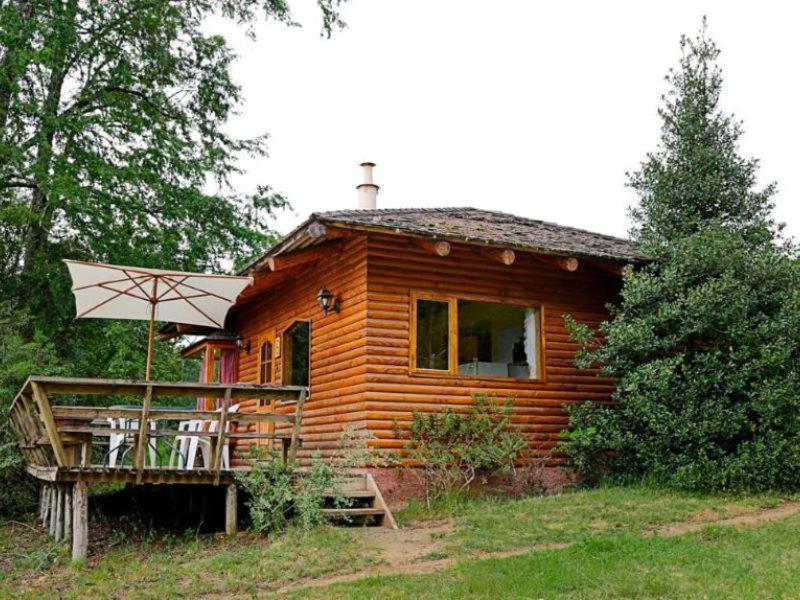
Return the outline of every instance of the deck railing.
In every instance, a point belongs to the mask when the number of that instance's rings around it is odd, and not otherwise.
[[[20,390],[10,408],[10,419],[30,474],[45,481],[97,481],[214,483],[219,484],[222,476],[228,482],[233,473],[222,468],[222,449],[230,439],[263,439],[281,442],[285,461],[294,462],[300,441],[300,428],[306,391],[303,387],[216,383],[164,382],[52,377],[31,377]],[[150,438],[200,435],[209,441],[211,448],[211,464],[204,469],[160,467],[146,464],[145,455]],[[102,464],[92,464],[93,439],[122,434],[133,437],[133,465],[110,468]],[[141,407],[106,407],[51,405],[51,397],[59,394],[71,395],[136,396],[143,398]],[[222,399],[220,410],[205,411],[153,407],[152,400],[159,397],[213,397]],[[231,401],[253,399],[295,404],[294,414],[230,412]],[[151,422],[198,420],[217,423],[215,431],[182,431],[172,428],[151,429]],[[269,423],[291,426],[291,433],[262,432],[258,425],[255,432],[233,430],[232,423],[243,425]],[[103,425],[110,419],[130,419],[138,427],[114,428]]]

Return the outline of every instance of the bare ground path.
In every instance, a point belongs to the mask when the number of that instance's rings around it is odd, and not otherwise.
[[[421,525],[396,530],[382,529],[366,529],[361,532],[365,545],[376,549],[382,564],[367,570],[296,581],[279,589],[277,594],[285,594],[303,589],[323,587],[337,583],[354,581],[368,577],[428,573],[454,566],[460,558],[451,556],[436,558],[445,551],[444,536],[455,529],[450,522],[422,523]],[[776,521],[800,513],[800,502],[783,502],[776,507],[758,510],[747,514],[726,518],[708,518],[685,522],[672,523],[647,531],[643,534],[673,537],[700,530],[710,525],[731,526],[747,526]],[[483,552],[470,555],[470,559],[479,560],[510,557],[535,552],[562,549],[571,546],[573,542],[524,546],[500,552]]]

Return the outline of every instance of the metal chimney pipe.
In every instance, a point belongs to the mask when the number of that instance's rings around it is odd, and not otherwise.
[[[361,163],[363,178],[363,183],[359,184],[356,188],[358,192],[358,209],[373,210],[377,208],[377,197],[379,186],[373,183],[373,169],[376,163],[368,162]]]

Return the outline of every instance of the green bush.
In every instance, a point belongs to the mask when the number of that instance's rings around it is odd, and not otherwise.
[[[252,528],[259,533],[268,534],[283,530],[291,520],[300,529],[308,530],[324,522],[325,518],[323,511],[325,498],[333,496],[334,506],[342,506],[345,501],[339,491],[339,478],[332,467],[318,458],[313,459],[309,468],[302,471],[296,467],[283,462],[279,455],[273,451],[256,455],[255,465],[249,471],[237,473],[237,481],[249,495],[247,504],[252,522]]]
[[[511,427],[510,417],[514,400],[507,400],[500,407],[485,397],[474,397],[468,412],[458,413],[449,408],[440,413],[414,413],[408,436],[409,442],[408,457],[422,468],[428,506],[435,500],[453,492],[463,492],[478,477],[486,477],[498,473],[507,473],[513,468],[515,460],[526,445],[521,433]]]
[[[665,252],[664,262],[628,275],[620,304],[613,312],[613,319],[601,326],[603,344],[591,347],[592,330],[570,320],[567,326],[589,349],[579,355],[579,366],[602,365],[605,373],[616,379],[615,404],[588,404],[570,409],[571,427],[563,446],[582,475],[591,479],[607,474],[626,480],[644,478],[692,490],[742,490],[797,489],[800,485],[800,269],[776,247],[754,248],[735,234],[714,227],[672,244]]]

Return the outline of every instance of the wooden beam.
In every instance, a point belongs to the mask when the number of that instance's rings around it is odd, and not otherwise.
[[[481,252],[486,256],[502,264],[508,266],[512,265],[515,261],[516,256],[514,250],[508,249],[485,249]]]
[[[63,406],[53,406],[52,410],[54,415],[59,418],[90,420],[110,418],[135,418],[140,415],[140,409],[131,408],[127,409],[95,407]],[[168,410],[150,408],[149,420],[190,420],[194,419],[207,420],[219,418],[219,413],[215,411]],[[290,415],[261,413],[235,413],[230,420],[240,422],[255,422],[292,423],[294,418]],[[61,432],[83,433],[99,431],[99,429],[86,430],[78,426],[64,426],[57,429]],[[191,432],[181,432],[181,435],[189,435]]]
[[[31,388],[34,399],[37,405],[43,423],[52,447],[58,467],[64,467],[68,465],[67,458],[58,433],[46,392],[39,383],[31,381]]]
[[[267,264],[271,272],[283,270],[293,267],[309,263],[330,255],[334,248],[338,248],[338,244],[330,244],[326,243],[315,247],[274,257],[267,258]]]
[[[212,462],[212,468],[215,472],[214,484],[219,485],[222,459],[222,455],[228,423],[228,413],[231,396],[231,390],[229,387],[225,392],[221,409],[219,415],[219,421],[216,444],[214,448],[214,454]]]
[[[270,385],[209,383],[191,382],[150,382],[126,380],[32,376],[27,385],[39,384],[46,393],[117,395],[142,395],[148,386],[152,387],[153,397],[164,397],[183,396],[194,397],[198,396],[221,397],[227,387],[232,388],[232,399],[241,398],[246,399],[265,398],[294,401],[298,396],[301,386],[278,386]]]
[[[589,265],[597,269],[618,277],[623,277],[624,265],[610,260],[590,260],[592,261],[587,261]]]
[[[448,241],[417,238],[410,238],[413,245],[427,252],[433,253],[441,257],[449,256],[452,247]]]
[[[579,266],[579,262],[577,258],[573,257],[564,257],[560,256],[537,254],[535,253],[531,255],[539,261],[561,270],[569,272],[576,272]]]
[[[225,535],[232,536],[237,533],[238,519],[238,508],[237,487],[235,483],[227,485],[226,491],[225,512]]]
[[[300,442],[301,424],[305,400],[306,398],[306,390],[301,391],[297,403],[294,418],[294,422],[287,460],[288,464],[293,464],[295,463],[298,446]]]
[[[145,457],[145,447],[147,447],[149,427],[149,415],[152,397],[152,386],[147,386],[144,397],[140,416],[139,433],[136,444],[135,456],[135,460],[134,464],[137,471],[136,483],[141,484],[143,476]]]
[[[72,562],[83,562],[87,559],[88,543],[88,484],[84,481],[79,481],[74,484],[72,496],[73,500],[72,515],[73,522],[72,527]]]

